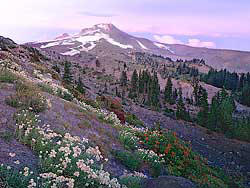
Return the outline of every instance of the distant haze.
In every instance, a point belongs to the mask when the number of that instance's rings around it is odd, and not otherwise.
[[[63,33],[73,33],[77,32],[82,28],[90,27],[95,24],[100,23],[112,23],[125,31],[134,35],[148,38],[157,41],[172,44],[184,44],[196,47],[221,48],[250,51],[250,0],[156,0],[90,0],[12,0],[2,1],[0,7],[0,35],[9,37],[20,43],[45,40],[53,38]]]

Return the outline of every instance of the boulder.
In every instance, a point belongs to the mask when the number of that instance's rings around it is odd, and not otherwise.
[[[194,183],[193,183],[189,180],[182,177],[170,176],[161,176],[157,178],[155,178],[145,179],[142,183],[142,187],[145,188],[194,188],[196,187]]]
[[[7,50],[12,48],[16,48],[17,46],[17,44],[15,42],[8,38],[3,38],[5,37],[0,36],[0,49],[3,50]]]

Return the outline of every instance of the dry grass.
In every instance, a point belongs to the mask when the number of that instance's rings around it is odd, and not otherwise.
[[[46,67],[44,65],[40,64],[33,63],[32,65],[34,68],[34,69],[38,70],[43,74],[48,73],[52,74],[53,72]]]
[[[41,92],[39,88],[31,83],[32,82],[22,81],[18,81],[15,86],[16,86],[16,93],[6,98],[6,103],[11,106],[16,108],[20,108],[20,107],[24,108],[28,108],[30,107],[32,108],[34,112],[40,112],[44,111],[47,107],[47,103],[45,98],[41,95]]]
[[[78,111],[79,107],[77,107],[74,103],[70,102],[64,102],[64,110],[66,111],[73,110]]]
[[[78,127],[81,129],[90,129],[92,126],[88,120],[82,120],[80,121],[82,122],[78,123]]]
[[[63,126],[65,130],[69,130],[71,127],[71,125],[69,123],[65,122],[64,121]]]
[[[14,83],[15,81],[19,79],[19,77],[10,71],[6,69],[4,70],[0,70],[0,82],[10,83]]]

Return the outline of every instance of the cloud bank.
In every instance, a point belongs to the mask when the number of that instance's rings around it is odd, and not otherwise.
[[[194,38],[190,39],[189,38],[187,43],[182,42],[182,41],[177,39],[172,36],[168,35],[158,36],[160,35],[155,35],[153,36],[155,40],[162,43],[173,44],[182,44],[194,47],[201,47],[212,48],[216,48],[216,44],[214,42],[210,41],[202,41],[199,39]]]
[[[158,42],[170,44],[183,44],[183,42],[179,41],[181,40],[176,39],[173,37],[169,35],[160,36],[158,35],[154,35],[154,39],[158,41]]]
[[[187,44],[185,44],[193,47],[201,47],[212,48],[216,48],[216,44],[214,42],[206,41],[201,41],[198,39],[189,39]]]

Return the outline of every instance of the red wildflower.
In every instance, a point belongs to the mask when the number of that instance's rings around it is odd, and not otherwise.
[[[167,154],[168,154],[168,153],[171,148],[171,144],[168,144],[168,145],[165,150],[164,153]]]
[[[173,136],[176,137],[177,133],[176,135],[176,132],[173,132]]]
[[[145,140],[148,141],[148,137],[146,137]]]
[[[174,158],[176,154],[175,152],[171,152],[171,156]]]
[[[184,150],[183,154],[184,154],[185,157],[188,157],[189,153],[189,151],[188,150]]]

